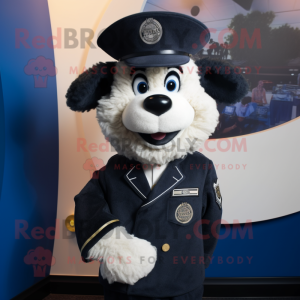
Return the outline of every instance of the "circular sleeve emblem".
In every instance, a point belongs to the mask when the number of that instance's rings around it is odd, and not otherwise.
[[[154,44],[158,42],[161,39],[163,32],[161,24],[156,20],[152,18],[148,18],[141,24],[140,31],[140,36],[143,41],[147,44]]]
[[[175,217],[177,221],[183,224],[190,222],[193,216],[193,210],[191,205],[185,202],[181,204],[177,207],[177,208],[175,212]]]

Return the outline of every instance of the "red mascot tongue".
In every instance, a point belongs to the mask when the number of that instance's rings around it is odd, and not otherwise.
[[[162,140],[164,137],[165,139],[166,133],[163,133],[159,132],[157,133],[151,134],[151,137],[156,140]]]

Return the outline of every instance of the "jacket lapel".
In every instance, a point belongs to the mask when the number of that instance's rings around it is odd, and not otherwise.
[[[132,167],[129,171],[125,173],[124,177],[128,184],[141,199],[146,202],[148,196],[150,192],[150,187],[142,167],[142,164],[135,162]]]
[[[161,197],[167,193],[171,192],[175,187],[185,179],[185,176],[180,169],[179,163],[184,159],[178,159],[169,163],[166,169],[157,183],[150,192],[148,196],[146,203],[141,207],[145,207],[157,201]]]

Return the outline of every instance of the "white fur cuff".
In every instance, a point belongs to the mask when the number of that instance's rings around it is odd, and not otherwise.
[[[133,235],[128,234],[125,228],[120,225],[109,232],[101,239],[88,251],[88,259],[99,260],[101,263],[100,271],[103,279],[107,279],[110,284],[116,281],[133,285],[140,279],[147,276],[151,272],[155,265],[157,258],[157,254],[156,247],[152,246],[150,242],[138,238]]]

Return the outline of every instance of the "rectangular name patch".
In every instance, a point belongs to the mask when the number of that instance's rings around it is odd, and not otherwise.
[[[173,198],[174,197],[189,196],[198,196],[198,188],[187,188],[183,189],[174,189],[172,193]]]

